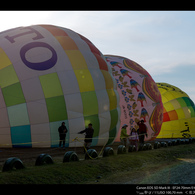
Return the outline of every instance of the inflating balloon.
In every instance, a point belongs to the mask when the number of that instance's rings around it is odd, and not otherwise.
[[[195,107],[194,102],[190,99],[188,95],[180,89],[172,85],[165,83],[157,83],[157,85],[162,97],[163,107],[164,107],[163,112],[163,122],[160,133],[157,137],[158,138],[179,138],[186,137],[184,138],[194,137],[195,135]]]
[[[54,147],[58,146],[59,137],[58,132],[58,128],[64,120],[68,131],[66,138],[66,147],[71,146],[81,146],[83,142],[71,142],[75,137],[82,138],[85,136],[76,133],[86,128],[89,122],[93,124],[94,132],[92,145],[100,145],[109,144],[113,142],[118,132],[119,126],[119,115],[120,111],[118,94],[116,88],[116,82],[112,75],[112,72],[101,52],[86,38],[79,34],[69,29],[50,25],[34,25],[34,26],[14,28],[0,33],[0,147]]]
[[[143,119],[148,129],[148,137],[144,140],[150,140],[155,139],[161,129],[163,113],[163,109],[160,92],[159,91],[156,84],[148,72],[142,67],[138,64],[133,61],[126,58],[117,56],[109,55],[105,55],[107,61],[110,65],[112,69],[113,76],[114,76],[117,82],[118,86],[117,90],[119,94],[120,98],[121,118],[121,122],[120,129],[121,129],[123,124],[128,124],[127,133],[130,134],[130,129],[134,128],[138,129],[137,122]],[[120,130],[116,141],[120,141]]]

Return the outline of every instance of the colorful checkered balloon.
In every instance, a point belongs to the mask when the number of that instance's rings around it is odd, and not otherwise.
[[[160,133],[159,134],[157,138],[185,138],[194,137],[195,135],[195,107],[194,103],[185,92],[178,88],[172,85],[165,83],[157,83],[157,85],[162,97],[163,107],[164,107],[163,112],[163,122]]]
[[[112,76],[111,68],[107,64],[103,55],[90,41],[81,35],[69,29],[50,25],[34,25],[34,26],[14,28],[0,33],[0,147],[57,147],[59,142],[58,128],[64,120],[68,131],[66,138],[66,147],[75,146],[76,143],[72,141],[75,137],[82,138],[85,136],[76,133],[85,128],[89,123],[93,123],[94,132],[92,145],[100,145],[109,144],[113,142],[117,134],[119,127],[120,110],[119,105],[119,98],[117,93],[115,80]],[[83,144],[79,142],[76,146],[81,146]]]

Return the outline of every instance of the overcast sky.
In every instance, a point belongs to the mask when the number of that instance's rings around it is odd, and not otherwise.
[[[45,11],[41,12],[27,11],[0,11],[0,31],[20,26],[26,26],[36,24],[51,24],[69,28],[81,34],[91,40],[96,47],[104,54],[113,54],[123,56],[135,61],[148,71],[156,82],[167,82],[180,88],[188,94],[195,103],[195,19],[195,11]]]

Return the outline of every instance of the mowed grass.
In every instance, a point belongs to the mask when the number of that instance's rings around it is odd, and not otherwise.
[[[82,160],[78,162],[73,162],[63,163],[61,158],[54,159],[54,164],[50,165],[34,166],[32,162],[24,164],[26,169],[14,170],[7,172],[0,172],[0,184],[75,184],[96,183],[98,177],[105,178],[109,177],[110,178],[112,174],[116,176],[117,174],[121,175],[124,171],[131,171],[133,172],[143,168],[145,169],[150,168],[154,165],[157,167],[165,163],[177,161],[177,158],[183,157],[187,155],[195,153],[195,143],[183,145],[173,146],[166,148],[155,149],[147,151],[143,151],[116,155],[116,150],[114,156],[100,158],[93,160]]]

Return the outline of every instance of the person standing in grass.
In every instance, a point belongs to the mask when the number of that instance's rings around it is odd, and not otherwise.
[[[131,131],[129,139],[131,144],[131,145],[135,145],[136,149],[137,152],[138,150],[138,143],[139,139],[138,134],[135,128],[134,127]]]
[[[130,136],[127,134],[127,130],[125,129],[129,126],[126,124],[125,123],[122,127],[120,137],[120,139],[123,144],[123,146],[124,144],[126,148],[128,140],[126,139]]]
[[[64,123],[63,121],[61,125],[58,129],[60,141],[59,139],[59,148],[61,148],[61,144],[63,141],[63,148],[65,148],[65,142],[66,134],[68,131],[65,125],[65,121]]]
[[[92,142],[92,138],[94,133],[94,130],[91,123],[89,123],[88,125],[88,129],[87,127],[86,129],[79,132],[78,133],[78,134],[82,134],[85,133],[84,148],[84,154],[85,152],[85,147],[87,151],[90,147]]]
[[[139,141],[141,144],[145,144],[144,143],[145,136],[148,137],[147,131],[147,127],[144,123],[144,120],[142,120],[137,123],[139,127]]]

